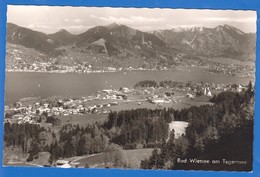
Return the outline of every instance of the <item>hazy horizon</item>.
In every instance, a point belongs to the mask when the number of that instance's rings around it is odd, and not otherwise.
[[[168,29],[179,28],[179,27],[184,28],[201,27],[212,28],[225,24],[236,27],[246,33],[256,33],[256,11],[226,10],[206,10],[184,9],[135,8],[121,8],[99,7],[79,7],[57,6],[34,6],[8,5],[7,18],[7,22],[11,23],[37,31],[49,34],[55,33],[63,28],[73,34],[80,34],[96,26],[105,26],[114,23],[121,25],[125,25],[142,31],[148,31]],[[173,20],[175,19],[182,19],[180,20]]]

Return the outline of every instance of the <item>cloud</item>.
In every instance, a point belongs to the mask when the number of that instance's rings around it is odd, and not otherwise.
[[[130,24],[138,23],[142,23],[140,24],[146,23],[144,24],[153,23],[162,22],[166,20],[166,18],[159,18],[147,17],[139,16],[123,17],[110,16],[108,17],[99,17],[94,15],[90,15],[90,17],[98,19],[104,21],[113,23],[111,22],[113,22],[125,24],[126,24],[132,23]]]
[[[196,24],[182,25],[168,24],[167,23],[164,27],[167,29],[180,28],[190,28],[194,27],[203,26],[200,24]]]
[[[205,21],[216,22],[236,22],[245,23],[249,23],[256,22],[256,18],[252,17],[244,18],[239,18],[235,19],[237,18],[222,17],[210,17],[202,19]]]
[[[160,29],[169,29],[179,27],[185,27],[202,26],[211,28],[220,25],[227,24],[238,27],[240,29],[246,32],[256,32],[256,11],[222,10],[201,10],[191,9],[187,10],[183,9],[161,9],[157,8],[153,9],[145,8],[112,8],[108,7],[104,8],[96,7],[78,7],[44,6],[24,6],[8,5],[7,17],[7,21],[22,26],[26,26],[32,29],[50,33],[56,32],[60,28],[71,30],[79,32],[83,32],[89,28],[99,25],[104,26],[114,22],[144,31],[148,31]]]
[[[52,29],[52,27],[46,24],[29,24],[27,27],[31,29]]]
[[[82,23],[83,21],[83,19],[80,19],[79,18],[71,20],[76,23]]]
[[[94,26],[84,25],[73,25],[66,28],[71,29],[87,29],[92,27]]]

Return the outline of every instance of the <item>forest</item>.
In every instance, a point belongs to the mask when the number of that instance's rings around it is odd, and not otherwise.
[[[142,161],[141,164],[141,168],[146,169],[188,169],[207,170],[252,171],[253,134],[253,121],[254,99],[254,91],[250,82],[247,90],[241,93],[231,92],[223,92],[215,96],[211,100],[214,104],[213,106],[205,105],[198,107],[192,107],[188,109],[187,120],[185,121],[189,121],[189,125],[186,130],[186,135],[178,139],[175,139],[174,132],[171,132],[169,141],[165,142],[160,149],[155,149],[151,157]],[[232,165],[220,164],[202,164],[204,165],[193,163],[177,163],[177,158],[184,159],[194,158],[204,160],[221,160],[226,159],[234,161],[246,161],[246,165],[236,164]]]
[[[139,88],[143,87],[144,88],[150,87],[159,88],[157,87],[171,88],[178,87],[182,88],[184,85],[184,84],[183,82],[168,80],[160,81],[158,82],[154,80],[144,80],[139,82],[134,85],[134,88]],[[190,86],[191,85],[191,81],[190,81],[186,83],[185,83],[186,86]]]
[[[119,145],[120,148],[125,149],[155,148],[151,157],[142,161],[139,167],[145,169],[195,169],[218,170],[233,170],[250,171],[252,167],[253,127],[254,90],[250,81],[247,89],[240,93],[229,91],[223,92],[211,98],[212,105],[193,106],[189,108],[180,110],[175,110],[171,108],[157,109],[152,110],[146,108],[131,110],[124,110],[117,112],[109,112],[107,120],[103,123],[99,123],[89,124],[85,126],[79,125],[73,125],[69,123],[62,125],[57,133],[50,128],[46,128],[35,124],[29,124],[5,123],[4,128],[4,143],[5,147],[14,147],[21,148],[24,154],[28,154],[27,162],[37,158],[38,152],[46,151],[52,154],[48,162],[51,164],[58,159],[89,154],[94,154],[106,151],[111,144]],[[247,165],[226,165],[222,164],[216,165],[181,164],[176,162],[177,158],[217,159],[238,160],[247,160]],[[184,121],[189,122],[185,135],[176,138],[173,131],[169,133],[169,123],[173,121]],[[55,127],[57,120],[51,117],[47,117],[46,122],[52,123]]]

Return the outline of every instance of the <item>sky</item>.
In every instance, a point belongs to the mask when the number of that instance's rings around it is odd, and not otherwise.
[[[206,27],[213,28],[219,25],[223,25],[225,24],[234,26],[247,33],[252,32],[256,32],[256,12],[254,11],[215,10],[175,9],[143,8],[120,8],[98,7],[80,7],[58,6],[34,6],[8,5],[7,14],[7,21],[18,25],[49,34],[57,32],[61,29],[65,29],[74,34],[78,34],[84,32],[90,28],[97,26],[102,26],[114,23],[125,25],[143,31],[149,31],[175,28],[180,27],[186,28],[195,27]]]

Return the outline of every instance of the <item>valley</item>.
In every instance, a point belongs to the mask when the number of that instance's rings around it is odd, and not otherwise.
[[[203,166],[180,164],[178,159],[198,158],[198,162],[204,162],[203,156],[207,159],[214,159],[214,153],[225,154],[227,161],[238,160],[248,161],[250,163],[236,168],[240,171],[251,171],[252,144],[255,68],[255,33],[246,33],[237,28],[230,25],[220,25],[213,28],[198,27],[184,28],[176,28],[153,31],[143,31],[124,25],[113,23],[109,25],[91,27],[84,32],[76,35],[62,29],[52,34],[48,34],[13,24],[7,23],[5,103],[4,136],[4,164],[12,166],[36,166],[69,168],[73,167],[82,168],[124,168],[147,169],[204,169]],[[221,166],[223,170],[234,171],[236,166]],[[235,147],[241,140],[241,145],[237,146],[236,151],[228,150],[225,146]],[[236,153],[242,153],[245,145],[247,153],[239,158]],[[210,166],[209,169],[218,170],[218,166]]]

